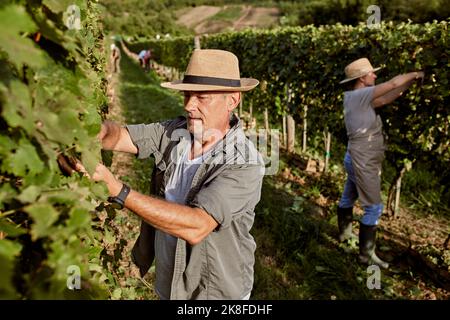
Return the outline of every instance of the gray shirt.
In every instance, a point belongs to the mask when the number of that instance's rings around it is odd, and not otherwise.
[[[161,300],[166,300],[170,298],[171,285],[172,281],[177,238],[160,230],[156,230],[155,235],[155,246],[156,274],[155,289]],[[208,153],[191,160],[190,161],[188,155],[191,147],[189,143],[184,143],[183,148],[185,149],[180,160],[176,162],[175,168],[165,188],[165,200],[184,205],[194,176],[202,161],[207,157]]]
[[[250,232],[254,219],[254,209],[260,198],[264,166],[261,156],[244,133],[239,119],[234,115],[230,122],[231,128],[223,140],[211,149],[211,154],[197,169],[192,180],[185,202],[189,206],[201,208],[217,221],[218,227],[197,245],[190,245],[182,239],[177,238],[170,295],[170,299],[243,299],[253,288],[255,242]],[[152,175],[152,194],[164,197],[165,189],[176,166],[173,155],[177,153],[177,145],[186,140],[186,118],[181,117],[167,122],[127,126],[131,139],[138,149],[138,158],[143,159],[153,155],[155,159],[155,170]],[[132,258],[140,270],[141,276],[145,275],[154,260],[155,228],[143,221],[140,235],[132,251]]]
[[[370,137],[378,137],[382,135],[382,125],[381,118],[376,114],[372,104],[373,91],[375,87],[371,86],[355,90],[344,92],[344,115],[347,134],[350,141],[357,141],[370,139]]]

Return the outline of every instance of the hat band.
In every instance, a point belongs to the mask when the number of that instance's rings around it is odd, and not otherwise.
[[[236,87],[240,87],[241,85],[241,81],[239,80],[220,78],[203,76],[189,75],[185,75],[182,82],[185,83],[190,84],[211,85],[219,86]]]

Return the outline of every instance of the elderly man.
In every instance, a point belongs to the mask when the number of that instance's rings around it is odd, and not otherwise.
[[[241,92],[251,90],[259,84],[256,79],[240,78],[238,58],[230,52],[219,50],[194,50],[183,80],[163,83],[163,87],[183,91],[186,116],[158,123],[122,126],[106,121],[102,126],[99,136],[104,149],[132,153],[143,159],[153,156],[155,160],[155,168],[152,177],[152,197],[139,193],[115,178],[105,166],[99,164],[92,178],[106,183],[111,196],[109,200],[134,212],[142,218],[141,233],[132,252],[133,261],[139,266],[142,277],[156,259],[156,274],[155,289],[161,299],[249,299],[253,284],[255,242],[250,232],[254,219],[254,208],[259,201],[264,170],[262,159],[252,143],[245,137],[240,121],[233,113],[241,98]]]
[[[415,80],[424,77],[424,72],[415,72],[399,75],[386,82],[375,85],[375,72],[381,68],[374,69],[367,58],[361,58],[347,65],[345,69],[346,78],[340,83],[348,83],[350,90],[344,93],[344,115],[348,141],[347,151],[344,160],[344,165],[347,172],[347,178],[338,208],[339,241],[344,241],[352,237],[352,212],[354,203],[358,197],[364,209],[364,214],[360,222],[359,241],[360,252],[359,257],[360,262],[370,264],[376,264],[384,268],[388,268],[388,263],[380,259],[375,253],[376,230],[383,208],[381,197],[381,181],[380,176],[384,157],[385,145],[382,130],[382,123],[380,117],[375,113],[375,109],[390,103],[400,96]]]

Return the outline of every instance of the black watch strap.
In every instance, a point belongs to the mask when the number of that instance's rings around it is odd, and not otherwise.
[[[108,200],[109,202],[113,202],[118,204],[122,207],[124,206],[125,200],[130,192],[131,191],[130,187],[125,184],[124,183],[121,189],[121,190],[117,196],[113,197],[109,197]]]

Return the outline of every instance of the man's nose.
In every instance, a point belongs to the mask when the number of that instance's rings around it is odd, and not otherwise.
[[[195,111],[197,108],[197,102],[195,98],[196,97],[188,96],[190,97],[185,97],[184,108],[187,112]]]

